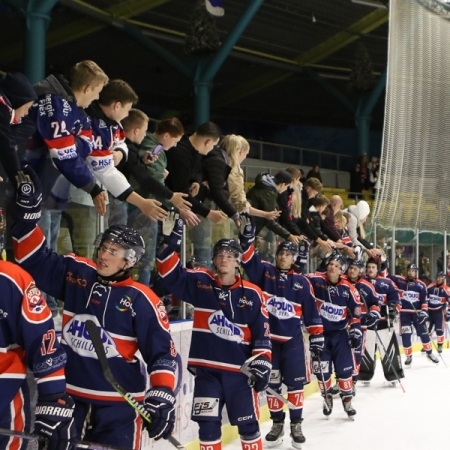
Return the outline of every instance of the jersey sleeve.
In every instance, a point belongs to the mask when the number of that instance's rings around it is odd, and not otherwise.
[[[360,296],[356,288],[348,282],[349,290],[348,307],[350,314],[349,325],[353,328],[361,328],[361,305]]]
[[[36,118],[36,130],[40,134],[48,149],[53,162],[59,171],[75,186],[89,193],[94,189],[96,181],[83,160],[92,148],[92,133],[87,118],[72,110],[73,106],[59,96],[48,94],[38,101],[39,103]],[[77,122],[77,132],[74,131],[74,121]]]
[[[177,366],[177,360],[178,354],[170,334],[169,320],[163,302],[149,289],[142,290],[142,301],[136,309],[135,327],[138,340],[138,347],[147,365],[147,369],[150,379],[150,386],[155,387],[166,386],[173,390],[175,383],[175,370]]]
[[[310,335],[319,334],[323,334],[323,326],[321,317],[318,310],[314,293],[312,285],[308,279],[304,275],[299,275],[296,279],[298,278],[298,282],[301,283],[302,307],[304,322],[307,331]]]
[[[253,243],[248,246],[248,249],[244,249],[244,253],[242,259],[242,265],[248,277],[251,282],[259,286],[263,286],[263,279],[265,271],[265,266],[261,259],[259,254],[255,250],[254,244]]]

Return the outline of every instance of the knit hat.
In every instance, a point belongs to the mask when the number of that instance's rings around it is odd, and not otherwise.
[[[16,109],[31,101],[37,101],[38,97],[33,87],[25,75],[19,72],[14,73],[8,73],[2,81],[0,81],[0,91],[4,93],[10,103],[12,108]]]
[[[283,183],[288,184],[292,182],[292,176],[287,171],[281,170],[277,172],[276,172],[273,178],[276,184],[281,184]]]
[[[366,201],[362,200],[357,203],[356,208],[356,215],[358,219],[358,221],[365,219],[370,213],[370,209],[369,205]]]

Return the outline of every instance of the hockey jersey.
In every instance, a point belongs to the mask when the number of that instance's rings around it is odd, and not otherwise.
[[[67,356],[56,337],[51,312],[44,299],[31,276],[17,265],[9,262],[0,261],[0,324],[0,412],[10,407],[10,403],[25,381],[27,368],[32,371],[36,379],[38,392],[41,396],[65,392],[66,386],[64,372]]]
[[[372,284],[374,286],[375,290],[379,296],[380,308],[380,313],[381,315],[380,322],[386,322],[388,315],[388,305],[393,305],[399,312],[401,308],[401,303],[398,289],[394,282],[388,278],[383,277],[379,275],[373,279],[368,279]]]
[[[450,297],[450,287],[444,284],[438,285],[436,283],[432,283],[427,286],[428,306],[428,310],[437,310],[446,309],[446,305],[448,304]]]
[[[423,310],[428,310],[427,295],[427,289],[425,283],[418,279],[411,281],[405,276],[388,274],[388,276],[396,285],[398,287],[401,301],[401,312],[406,313],[417,313]]]
[[[367,315],[368,311],[375,314],[380,318],[380,308],[379,304],[381,299],[375,290],[373,286],[368,280],[361,276],[357,281],[353,283],[347,276],[346,278],[357,290],[359,294],[361,302],[361,310],[362,314],[361,319],[362,326],[365,327]]]
[[[242,264],[250,281],[261,287],[269,314],[269,318],[271,338],[276,341],[285,342],[302,332],[301,327],[302,319],[309,334],[318,334],[323,333],[322,321],[318,312],[311,284],[306,277],[291,270],[282,272],[270,263],[261,260],[260,255],[256,252],[252,243],[244,252]]]
[[[271,361],[271,346],[268,314],[263,302],[262,293],[259,287],[236,276],[236,280],[234,284],[228,287],[222,286],[217,276],[210,271],[202,268],[193,270],[189,270],[182,267],[178,256],[170,247],[166,247],[158,256],[158,269],[165,287],[178,298],[194,305],[194,317],[192,337],[188,364],[190,368],[203,367],[228,371],[239,372],[243,363],[252,355],[262,355]]]
[[[73,255],[61,256],[47,248],[45,239],[39,227],[28,224],[16,224],[13,228],[14,249],[16,261],[38,280],[38,286],[47,293],[64,301],[64,310],[61,342],[67,354],[67,390],[73,397],[93,403],[106,403],[120,401],[125,401],[111,386],[105,379],[90,338],[85,328],[86,319],[93,320],[99,328],[112,372],[119,383],[139,401],[143,399],[148,379],[142,359],[137,355],[138,349],[146,364],[151,386],[167,386],[173,389],[177,353],[170,335],[168,318],[162,301],[147,287],[133,281],[130,277],[120,282],[106,284],[99,282],[95,263],[87,258],[80,258]]]
[[[322,320],[324,331],[329,332],[346,329],[348,325],[353,328],[360,328],[361,324],[361,304],[359,294],[355,287],[342,277],[339,280],[336,284],[331,284],[326,275],[316,272],[307,276],[311,283]]]

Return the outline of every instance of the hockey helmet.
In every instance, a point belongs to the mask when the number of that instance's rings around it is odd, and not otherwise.
[[[441,277],[446,277],[446,275],[443,271],[439,271],[438,273],[437,271],[436,278]]]
[[[364,262],[360,259],[348,259],[348,267],[352,266],[356,266],[361,271],[363,270],[365,266]]]
[[[221,250],[225,250],[233,253],[235,258],[238,263],[240,263],[242,259],[243,252],[242,248],[237,240],[224,238],[216,242],[213,248],[212,259],[214,259]]]
[[[419,270],[418,266],[414,263],[410,263],[407,267],[407,270],[414,270],[418,271]]]
[[[347,262],[345,258],[339,253],[337,252],[333,252],[327,259],[325,265],[327,268],[331,261],[336,261],[340,263],[341,267],[341,271],[344,272],[347,270]]]
[[[282,241],[277,247],[276,251],[276,255],[277,255],[282,251],[290,252],[293,256],[293,258],[295,261],[298,255],[298,246],[293,243],[289,241]]]
[[[138,231],[121,224],[117,224],[110,227],[102,233],[98,234],[94,242],[94,246],[98,250],[105,241],[110,241],[122,247],[125,251],[124,258],[130,265],[132,268],[141,258],[145,252],[145,244],[142,237]]]

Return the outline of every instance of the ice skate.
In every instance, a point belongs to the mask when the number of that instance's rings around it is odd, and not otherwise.
[[[333,397],[331,393],[325,395],[324,397],[323,410],[323,414],[328,417],[332,412],[333,404]]]
[[[348,396],[342,398],[342,402],[343,404],[344,410],[347,414],[349,419],[353,421],[356,414],[356,410],[353,408],[351,403],[352,397]]]
[[[280,422],[273,421],[273,424],[271,429],[269,432],[265,437],[266,444],[268,448],[274,447],[281,444],[283,442],[284,430],[284,420]]]
[[[358,381],[354,381],[352,387],[352,396],[355,397],[356,395],[356,382]]]
[[[412,355],[408,355],[406,359],[404,364],[406,369],[411,367],[412,359]]]
[[[292,440],[291,441],[292,446],[295,448],[299,449],[301,448],[301,444],[305,442],[306,440],[303,434],[302,429],[302,420],[298,421],[300,422],[291,422],[290,427],[291,431],[290,435]]]
[[[431,353],[427,353],[427,358],[432,362],[436,364],[438,364],[439,363],[439,359],[436,357]]]
[[[426,351],[423,347],[420,351],[422,355],[425,355],[426,353]]]
[[[437,345],[438,349],[437,347],[437,351],[440,355],[443,351],[443,344],[439,344]]]
[[[340,393],[339,382],[337,378],[334,386],[332,387],[330,392],[333,397],[338,397]]]

